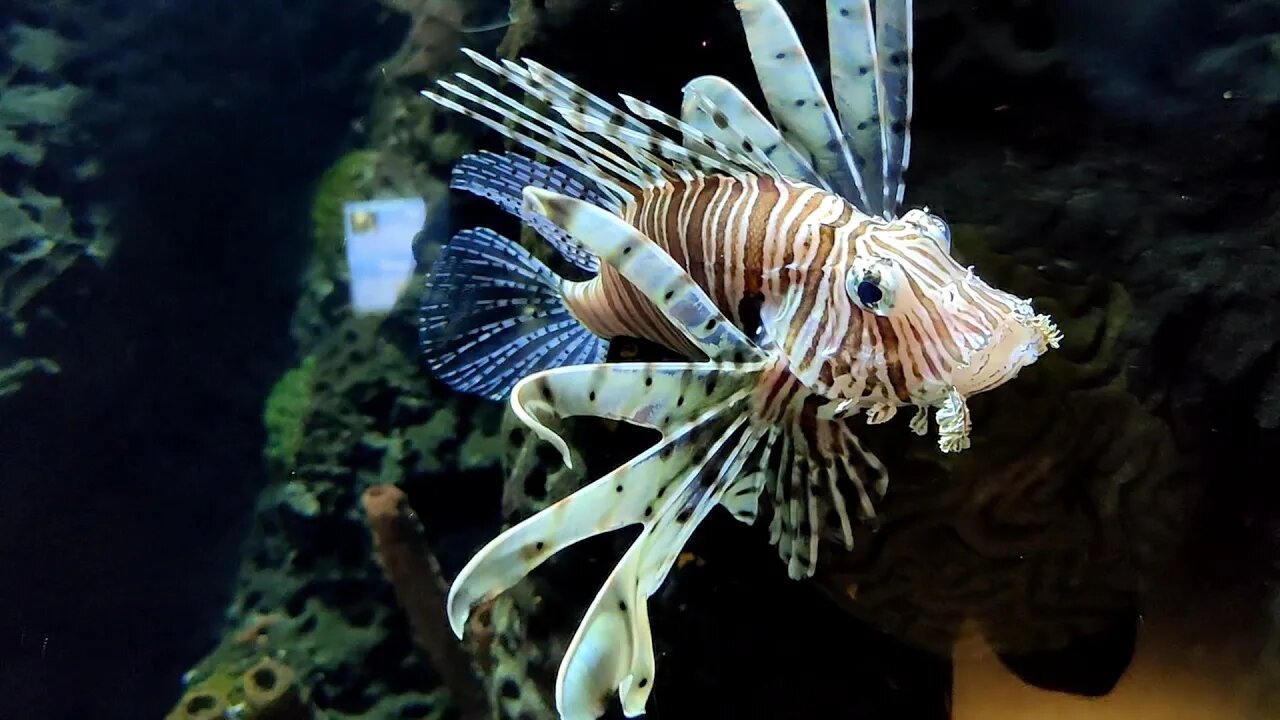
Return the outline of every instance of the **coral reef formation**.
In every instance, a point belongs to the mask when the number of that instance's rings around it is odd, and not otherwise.
[[[882,456],[899,458],[878,530],[863,527],[853,553],[826,552],[817,584],[787,581],[761,532],[717,515],[708,520],[653,603],[653,626],[667,695],[655,695],[652,711],[666,717],[894,716],[945,717],[951,647],[974,629],[1011,664],[1131,625],[1162,584],[1212,491],[1196,472],[1224,457],[1208,428],[1224,422],[1261,457],[1280,420],[1280,366],[1273,299],[1279,292],[1271,231],[1279,218],[1272,191],[1240,178],[1275,158],[1263,124],[1227,118],[1221,128],[1244,130],[1193,160],[1177,159],[1099,110],[1063,110],[1062,92],[1088,94],[1062,69],[1084,53],[1046,1],[1024,0],[995,18],[977,17],[968,3],[922,3],[920,48],[962,28],[949,56],[923,56],[921,99],[937,106],[920,114],[913,194],[956,216],[956,254],[1063,320],[1064,349],[1010,388],[974,400],[975,448],[946,459],[905,433],[874,429],[867,438]],[[412,18],[405,46],[379,72],[362,145],[336,160],[314,189],[312,257],[292,327],[301,360],[268,401],[269,457],[281,470],[263,494],[229,621],[229,636],[252,631],[259,651],[288,664],[320,710],[335,718],[490,716],[528,720],[553,717],[552,682],[580,610],[627,538],[601,538],[574,548],[474,615],[464,645],[454,645],[439,608],[443,583],[493,531],[562,498],[651,439],[643,430],[609,423],[566,421],[565,433],[593,439],[572,472],[498,406],[451,395],[427,377],[416,362],[412,292],[386,317],[353,317],[347,304],[340,210],[346,201],[400,195],[426,196],[437,213],[419,236],[418,257],[426,262],[452,220],[444,184],[451,163],[471,146],[476,127],[417,100],[422,81],[456,64],[453,47],[503,33],[499,55],[528,51],[603,93],[620,84],[672,94],[688,77],[688,65],[634,73],[635,45],[616,41],[618,26],[654,33],[679,3],[512,2],[509,18],[467,19],[449,2],[389,0],[387,6]],[[719,9],[700,8],[665,36],[671,53],[703,71],[742,72],[723,58],[742,54]],[[656,357],[654,349],[618,341],[613,358]],[[197,680],[186,697],[226,702]],[[1049,29],[1022,46],[1028,25]],[[1114,676],[1093,683],[1104,693]]]
[[[268,462],[278,467],[287,468],[294,466],[302,442],[304,425],[314,390],[315,359],[309,356],[303,359],[299,366],[286,372],[273,387],[265,403],[263,420],[267,435],[266,446],[264,452]]]
[[[394,537],[404,551],[415,550],[409,537],[389,534],[404,508],[397,502],[372,515],[379,542],[371,540],[364,498],[368,489],[378,487],[388,501],[396,496],[390,486],[405,487],[440,504],[414,511],[428,529],[424,541],[440,549],[458,544],[449,540],[488,522],[452,500],[486,486],[495,488],[500,415],[497,408],[475,407],[466,400],[441,394],[418,369],[410,306],[389,316],[349,318],[317,344],[309,356],[314,365],[308,411],[301,416],[301,441],[293,464],[264,490],[234,601],[228,612],[228,638],[256,628],[259,651],[289,664],[319,710],[331,718],[435,718],[456,708],[449,692],[458,684],[432,662],[433,653],[414,646],[415,634],[379,561]],[[196,666],[195,677],[219,663],[217,650]],[[445,554],[441,558],[455,567],[462,559]]]
[[[166,720],[225,720],[228,713],[228,708],[223,698],[209,691],[201,690],[187,693],[179,702],[178,706],[166,716]]]
[[[270,658],[262,658],[243,675],[242,683],[245,700],[245,717],[260,720],[318,720],[318,714],[305,696],[305,692],[300,686],[293,671],[286,665]]]
[[[40,334],[61,332],[67,319],[59,316],[57,295],[69,292],[78,270],[98,272],[109,259],[114,244],[105,207],[92,199],[91,189],[100,172],[100,165],[71,121],[74,109],[91,91],[68,80],[65,71],[81,51],[79,44],[62,36],[41,12],[21,7],[15,21],[0,27],[0,44],[5,54],[0,60],[0,348],[0,398],[18,391],[26,377],[59,372],[58,358],[41,354],[52,350]]]
[[[166,716],[166,720],[222,720],[233,715],[244,720],[325,720],[325,716],[314,707],[292,669],[286,663],[261,653],[260,636],[256,631],[242,633],[232,637],[201,667],[188,674],[189,689]]]
[[[463,646],[455,642],[447,622],[447,586],[443,579],[438,562],[428,549],[424,533],[403,492],[392,485],[375,485],[365,490],[362,500],[372,535],[378,562],[395,590],[396,596],[413,629],[415,642],[428,654],[466,720],[480,720],[489,716],[486,699],[482,696],[475,666]]]

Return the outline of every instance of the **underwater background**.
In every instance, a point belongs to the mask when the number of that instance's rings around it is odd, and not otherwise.
[[[0,718],[554,718],[555,672],[578,620],[628,538],[599,537],[558,556],[477,615],[461,644],[450,633],[443,604],[449,581],[485,542],[653,442],[637,428],[585,420],[568,424],[583,461],[566,470],[552,448],[517,428],[504,404],[452,392],[422,367],[417,338],[419,293],[430,262],[456,230],[483,224],[520,238],[520,226],[485,202],[448,191],[449,169],[467,152],[505,147],[496,133],[427,102],[418,91],[471,64],[458,50],[539,61],[605,98],[623,92],[677,113],[683,85],[698,74],[724,75],[753,97],[757,86],[738,14],[730,0],[0,0]],[[815,579],[790,581],[763,531],[713,511],[651,603],[659,672],[647,715],[656,718],[1280,718],[1280,372],[1280,1],[920,0],[915,5],[915,118],[906,204],[928,206],[951,222],[957,257],[1054,315],[1066,338],[1061,350],[974,402],[975,448],[943,458],[931,441],[876,427],[866,440],[896,468],[877,531],[848,553],[829,547]],[[387,287],[359,294],[351,247],[362,201],[400,201],[412,256],[378,257],[371,267],[412,273],[386,308]],[[821,74],[826,48],[823,2],[783,1]],[[645,343],[618,341],[610,358],[658,357]]]

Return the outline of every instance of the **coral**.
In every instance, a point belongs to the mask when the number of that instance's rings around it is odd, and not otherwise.
[[[301,445],[304,422],[311,403],[314,384],[315,362],[313,357],[307,356],[299,366],[286,372],[271,390],[264,407],[263,420],[267,435],[265,454],[269,462],[288,469],[294,465]]]
[[[357,318],[350,310],[342,206],[355,200],[421,196],[428,202],[428,219],[417,244],[427,252],[443,232],[447,215],[446,167],[469,147],[474,128],[454,132],[455,119],[434,111],[399,74],[374,73],[375,96],[368,120],[359,128],[364,140],[335,160],[316,183],[311,208],[313,242],[290,332],[304,361],[279,382],[264,414],[271,428],[266,454],[292,466],[262,492],[235,600],[228,612],[230,635],[259,616],[276,618],[262,634],[268,646],[283,654],[318,707],[331,718],[436,718],[468,708],[451,697],[460,685],[432,666],[430,654],[412,644],[414,635],[374,555],[360,501],[366,488],[391,483],[407,491],[411,500],[430,487],[433,499],[422,514],[430,542],[446,565],[458,563],[461,544],[440,539],[459,532],[472,532],[478,523],[475,510],[457,511],[456,502],[480,487],[497,488],[495,443],[501,411],[443,393],[418,366],[412,292],[389,315]],[[395,10],[411,12],[435,3],[395,3]]]
[[[270,653],[286,654],[281,650],[272,648],[268,633],[276,618],[257,618],[238,633],[228,636],[219,646],[186,676],[187,690],[167,715],[165,720],[220,720],[233,715],[244,720],[324,720],[324,716],[313,706],[291,667]]]
[[[279,661],[269,658],[262,658],[244,673],[242,685],[245,702],[244,720],[317,720],[317,713],[306,697],[292,669]]]
[[[228,708],[223,698],[207,690],[195,690],[184,695],[175,708],[166,715],[166,720],[225,720]]]
[[[81,53],[80,47],[48,27],[14,22],[0,29],[0,42],[8,55],[0,65],[0,342],[8,348],[0,357],[0,397],[16,392],[32,373],[58,373],[57,357],[42,357],[28,342],[33,321],[43,328],[61,329],[64,321],[54,310],[58,297],[69,289],[58,290],[59,281],[74,275],[73,270],[99,271],[107,261],[114,245],[104,207],[85,199],[99,172],[97,159],[88,151],[72,123],[72,111],[89,96],[88,91],[64,79],[63,69]]]
[[[312,230],[314,241],[313,256],[324,273],[334,274],[344,261],[343,205],[348,202],[373,198],[374,194],[378,154],[375,150],[351,150],[338,159],[321,177],[315,192],[312,207]]]
[[[304,275],[303,288],[294,317],[292,334],[302,354],[309,352],[322,337],[350,315],[349,296],[349,273],[345,251],[344,205],[349,202],[388,198],[421,196],[427,204],[427,221],[420,234],[428,238],[441,234],[448,217],[447,192],[444,183],[431,177],[427,171],[411,164],[402,156],[384,149],[352,149],[339,158],[323,173],[316,186],[311,204],[312,250]]]
[[[431,658],[436,669],[442,676],[464,718],[468,720],[479,720],[490,716],[470,657],[453,636],[447,621],[447,587],[443,580],[438,562],[428,549],[422,528],[409,505],[408,497],[395,486],[383,484],[366,488],[362,500],[379,562],[413,628],[415,641]]]
[[[500,409],[443,393],[418,367],[411,299],[385,317],[350,317],[320,337],[311,352],[311,409],[302,416],[301,440],[292,473],[273,482],[261,494],[256,527],[248,543],[236,597],[229,611],[226,637],[253,636],[260,653],[286,661],[321,712],[336,720],[358,717],[370,720],[433,717],[460,709],[450,694],[457,682],[434,664],[432,654],[414,646],[415,634],[378,562],[361,502],[366,489],[390,483],[433,501],[415,509],[427,530],[425,539],[446,566],[455,567],[466,544],[452,538],[481,524],[474,509],[464,509],[453,499],[487,486],[496,493],[499,457],[482,455],[500,429]]]

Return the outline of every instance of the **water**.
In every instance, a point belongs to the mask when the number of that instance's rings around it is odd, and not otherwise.
[[[88,717],[258,717],[403,718],[555,718],[555,677],[585,610],[637,533],[632,527],[563,550],[468,619],[463,643],[448,628],[445,594],[454,578],[498,533],[624,463],[658,439],[656,431],[580,416],[557,426],[574,454],[570,469],[497,401],[453,391],[427,368],[417,344],[424,278],[456,231],[481,226],[521,239],[520,223],[486,199],[447,188],[449,173],[466,152],[517,150],[473,120],[442,110],[418,93],[457,69],[482,75],[458,50],[534,59],[611,102],[620,91],[679,116],[682,88],[698,75],[723,75],[767,113],[739,13],[730,2],[275,2],[255,4],[14,0],[0,17],[0,428],[0,720]],[[852,425],[892,478],[872,523],[854,523],[854,550],[823,542],[816,577],[794,582],[769,537],[771,490],[753,526],[712,508],[647,604],[657,664],[644,708],[654,718],[1270,718],[1280,715],[1280,492],[1272,481],[1280,454],[1280,259],[1276,245],[1276,3],[1171,1],[1145,7],[1046,0],[969,5],[919,0],[915,6],[913,107],[905,202],[946,219],[957,261],[1054,317],[1063,342],[1005,385],[970,399],[972,447],[953,455],[907,430],[910,407],[882,426]],[[826,92],[831,92],[824,4],[784,2]],[[623,337],[609,346],[607,362],[681,359],[657,344]],[[365,275],[403,289],[392,306],[352,307]],[[554,272],[587,277],[527,231],[522,239]],[[446,294],[452,324],[465,324],[466,287]]]

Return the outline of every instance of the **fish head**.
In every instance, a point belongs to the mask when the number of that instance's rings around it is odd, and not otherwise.
[[[834,230],[834,251],[823,271],[828,286],[821,326],[805,336],[814,348],[786,348],[796,372],[805,383],[831,400],[866,404],[935,405],[955,389],[965,397],[1000,386],[1060,342],[1061,336],[1049,315],[1036,314],[1030,301],[986,283],[972,268],[963,266],[951,256],[951,233],[945,221],[926,210],[914,209],[894,220],[855,223]]]

